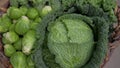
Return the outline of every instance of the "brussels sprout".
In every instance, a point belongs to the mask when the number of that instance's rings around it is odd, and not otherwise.
[[[22,40],[22,49],[23,53],[26,53],[24,54],[29,55],[30,54],[32,49],[33,49],[34,44],[36,40],[35,31],[33,30],[29,30],[24,36]]]
[[[19,9],[15,7],[10,7],[7,12],[8,16],[12,19],[17,19],[21,17],[22,15],[22,11]]]
[[[27,59],[27,68],[35,68],[34,63],[30,56],[28,56]]]
[[[12,23],[11,22],[11,21],[7,15],[5,13],[0,19],[0,32],[7,32]]]
[[[38,11],[34,8],[29,8],[27,14],[28,18],[33,19],[34,19],[39,15]]]
[[[14,31],[10,31],[8,32],[3,34],[3,36],[7,42],[8,41],[9,43],[13,43],[16,42],[19,38],[19,37]]]
[[[14,48],[17,50],[22,50],[22,39],[19,39],[18,41],[13,44]]]
[[[31,23],[30,27],[31,29],[36,30],[37,27],[39,23]]]
[[[39,17],[35,18],[35,22],[38,23],[42,22],[41,21],[41,19],[42,18]]]
[[[52,10],[51,6],[45,6],[42,10],[40,14],[41,16],[42,17],[43,17],[48,14],[48,13],[52,11]]]
[[[7,32],[8,29],[7,29],[3,26],[0,25],[0,33],[3,32]]]
[[[23,16],[26,15],[28,10],[27,7],[23,6],[21,7],[20,8],[21,12],[22,10],[22,14]]]
[[[11,57],[13,53],[14,54],[16,52],[15,48],[11,45],[10,44],[6,44],[5,46],[4,44],[4,52],[6,56]]]
[[[9,41],[4,37],[2,37],[2,43],[5,44],[9,44],[11,42]]]
[[[26,16],[22,16],[18,21],[15,26],[15,29],[16,33],[20,34],[18,35],[23,35],[28,31],[30,27],[30,21],[29,20]]]
[[[10,61],[13,67],[14,68],[26,68],[27,64],[26,59],[26,55],[21,52],[17,52],[12,55],[14,56],[11,56]]]
[[[14,31],[15,25],[16,24],[12,24],[9,28],[9,31]]]

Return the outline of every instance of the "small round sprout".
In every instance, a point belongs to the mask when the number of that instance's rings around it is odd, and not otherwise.
[[[43,17],[48,14],[48,13],[52,11],[52,10],[51,6],[45,6],[42,10],[40,14],[41,16],[42,17]]]
[[[8,16],[12,19],[17,19],[21,17],[22,15],[22,11],[18,8],[14,7],[10,7],[7,12]]]
[[[4,52],[6,56],[11,57],[13,53],[14,54],[16,52],[15,48],[11,45],[10,44],[6,44],[5,46],[4,44]]]

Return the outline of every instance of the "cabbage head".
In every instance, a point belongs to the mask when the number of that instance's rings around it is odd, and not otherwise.
[[[59,21],[55,21],[55,23],[50,26],[48,30],[49,31],[48,38],[48,48],[50,49],[51,53],[55,55],[56,56],[55,59],[56,63],[61,64],[59,65],[63,68],[78,68],[84,65],[89,59],[91,55],[93,48],[94,45],[93,34],[92,30],[84,21],[75,19],[74,20],[68,19],[63,19]]]

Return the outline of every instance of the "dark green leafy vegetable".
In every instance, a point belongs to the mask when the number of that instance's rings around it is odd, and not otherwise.
[[[15,7],[24,6],[28,6],[28,4],[29,0],[10,0],[10,6]]]
[[[10,0],[10,5],[15,7],[19,7],[17,6],[19,5],[17,0]]]
[[[104,11],[110,11],[110,10],[115,8],[116,6],[116,1],[114,0],[102,0],[102,4]]]
[[[18,0],[16,1],[20,4],[18,5],[22,5],[26,6],[28,4],[28,0]]]

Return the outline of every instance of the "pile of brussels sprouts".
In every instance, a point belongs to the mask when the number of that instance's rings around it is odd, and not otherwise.
[[[36,30],[37,26],[41,21],[42,17],[43,17],[48,13],[52,10],[51,9],[50,6],[47,6],[43,8],[41,12],[39,12],[34,8],[28,8],[23,6],[19,8],[14,7],[10,7],[7,11],[7,13],[3,15],[0,19],[0,33],[2,33],[2,42],[4,46],[4,52],[6,56],[10,58],[10,61],[14,68],[20,68],[22,65],[22,68],[32,68],[30,67],[34,68],[34,63],[33,63],[31,58],[30,55],[35,46],[34,45],[37,39],[36,34]]]

